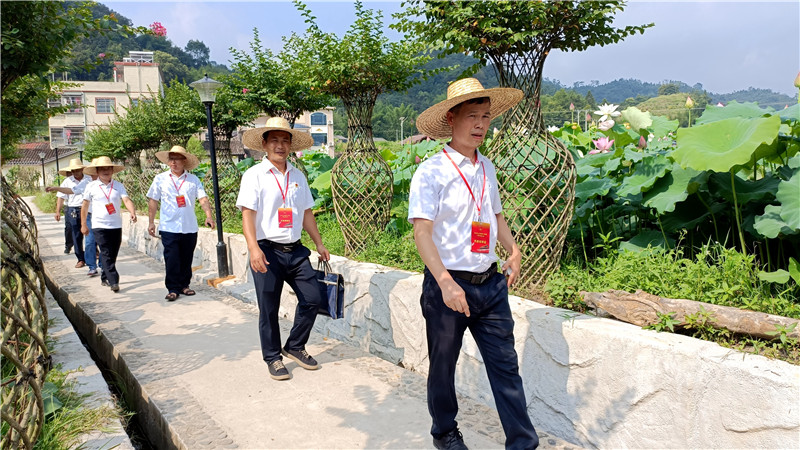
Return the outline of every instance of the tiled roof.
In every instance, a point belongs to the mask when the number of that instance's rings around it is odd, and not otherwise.
[[[40,152],[44,152],[45,156],[44,160],[45,164],[55,161],[56,157],[56,150],[50,148],[50,143],[45,140],[40,142],[35,142],[19,144],[17,146],[19,157],[3,161],[3,165],[18,165],[22,166],[29,165],[40,165],[42,161],[39,155]],[[58,153],[59,160],[72,155],[78,153],[76,149],[72,148],[59,148]]]

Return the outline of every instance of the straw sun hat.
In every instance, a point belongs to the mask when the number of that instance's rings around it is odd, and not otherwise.
[[[101,156],[96,158],[91,161],[90,165],[84,168],[84,173],[91,175],[97,175],[97,168],[102,167],[111,167],[115,170],[113,172],[115,174],[124,170],[124,166],[113,163],[111,159],[107,156]]]
[[[60,169],[58,172],[61,175],[66,175],[67,172],[70,172],[74,170],[83,169],[87,166],[82,166],[80,159],[76,158],[71,158],[69,166]]]
[[[417,128],[424,134],[435,139],[444,139],[452,136],[452,127],[447,123],[446,114],[450,109],[459,104],[469,100],[484,97],[489,97],[491,102],[490,111],[491,120],[495,118],[518,103],[523,97],[523,91],[513,88],[499,88],[485,89],[476,78],[465,78],[454,82],[447,88],[447,99],[430,107],[420,114],[416,121]]]
[[[157,152],[155,155],[158,160],[165,164],[168,164],[170,154],[180,155],[184,157],[186,160],[184,168],[187,171],[191,170],[195,168],[199,165],[199,158],[193,154],[189,153],[184,147],[180,146],[173,146],[170,150]]]
[[[308,133],[293,129],[289,125],[288,121],[281,117],[271,117],[266,122],[265,126],[248,130],[244,134],[242,140],[244,145],[252,150],[263,151],[262,140],[262,135],[268,131],[284,131],[292,134],[292,141],[290,151],[300,151],[310,147],[314,144],[313,138]]]

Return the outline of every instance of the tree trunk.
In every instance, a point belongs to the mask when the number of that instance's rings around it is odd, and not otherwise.
[[[769,340],[779,338],[780,334],[775,332],[777,326],[788,327],[795,323],[795,328],[786,334],[788,338],[800,339],[800,328],[796,326],[800,321],[791,318],[736,308],[683,299],[673,299],[661,297],[638,290],[634,294],[617,290],[610,290],[604,293],[590,292],[581,292],[585,303],[590,307],[602,309],[616,319],[640,326],[649,326],[659,322],[658,314],[674,314],[674,319],[680,322],[677,326],[687,327],[686,317],[704,311],[710,314],[706,324],[718,329],[724,329],[737,333]]]

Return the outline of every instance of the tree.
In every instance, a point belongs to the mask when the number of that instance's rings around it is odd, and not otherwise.
[[[189,68],[174,56],[165,52],[156,49],[153,56],[155,62],[159,64],[159,68],[163,76],[164,81],[167,82],[176,81],[185,83],[188,81],[189,73]]]
[[[380,156],[373,142],[372,115],[378,96],[387,91],[404,91],[429,75],[422,67],[431,59],[420,53],[424,46],[420,41],[406,37],[398,42],[390,42],[383,32],[382,14],[365,8],[359,0],[355,4],[356,19],[341,39],[333,33],[325,33],[316,24],[316,19],[306,5],[296,0],[296,6],[309,25],[302,40],[296,40],[297,47],[308,49],[300,55],[307,59],[304,65],[308,70],[309,78],[314,84],[311,88],[341,99],[348,117],[348,141],[346,150],[333,167],[331,178],[334,208],[345,239],[345,250],[348,254],[365,248],[388,223],[393,191],[392,172]]]
[[[119,23],[113,14],[99,18],[93,18],[89,2],[34,1],[30,2],[4,2],[2,8],[2,43],[3,47],[2,68],[0,75],[2,90],[2,123],[2,158],[6,159],[16,155],[15,144],[40,122],[50,116],[63,112],[60,108],[46,109],[46,99],[55,96],[61,87],[48,78],[48,73],[58,71],[64,68],[60,63],[68,54],[76,39],[86,34],[115,32],[127,35],[147,32],[146,28],[134,28]]]
[[[407,34],[414,34],[441,54],[468,53],[480,61],[464,73],[471,74],[490,62],[501,87],[519,88],[525,95],[520,103],[504,114],[499,136],[493,140],[486,152],[496,165],[503,198],[511,205],[508,221],[512,232],[523,251],[523,266],[527,270],[519,275],[519,289],[528,290],[544,282],[546,275],[557,267],[573,208],[576,172],[571,155],[564,145],[545,130],[541,106],[542,73],[545,59],[552,50],[579,51],[598,45],[602,46],[618,42],[628,36],[640,33],[652,25],[613,27],[614,14],[623,10],[625,2],[620,0],[537,2],[507,1],[478,2],[464,1],[434,1],[410,0],[402,3],[407,8],[396,16],[402,20],[394,27]]]
[[[193,58],[194,62],[193,67],[198,67],[206,65],[209,63],[210,51],[208,47],[201,41],[195,40],[189,40],[185,47],[185,52]]]

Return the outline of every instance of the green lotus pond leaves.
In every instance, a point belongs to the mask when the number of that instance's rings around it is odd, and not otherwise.
[[[688,168],[682,168],[677,164],[673,164],[671,171],[655,183],[652,188],[645,193],[643,197],[643,205],[654,208],[661,214],[674,211],[677,204],[687,199],[689,195],[694,194],[705,182],[708,177],[708,172],[701,172]]]
[[[622,182],[618,192],[620,196],[634,195],[642,192],[652,187],[659,178],[663,177],[672,166],[672,163],[664,156],[659,154],[654,156],[648,156],[643,159],[641,163],[637,164],[632,174],[626,176]]]
[[[775,142],[781,122],[779,116],[772,115],[764,118],[748,119],[738,117],[721,120],[690,128],[680,128],[677,133],[677,147],[671,156],[683,167],[687,167],[702,171],[709,170],[720,172],[727,172],[736,167],[748,165],[757,155],[762,157],[769,153]]]
[[[796,170],[794,175],[788,180],[780,182],[776,196],[777,200],[781,203],[780,217],[785,221],[788,226],[794,230],[800,230],[800,170]]]

